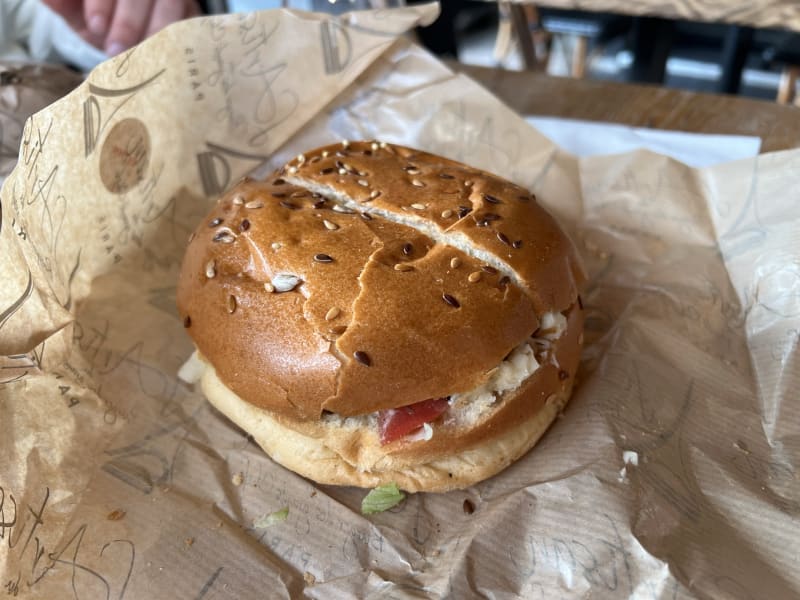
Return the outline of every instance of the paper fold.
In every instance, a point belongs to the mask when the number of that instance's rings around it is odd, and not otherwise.
[[[797,411],[800,286],[797,186],[792,175],[800,154],[791,151],[698,170],[649,152],[578,159],[559,149],[474,82],[449,70],[399,34],[436,16],[436,7],[348,14],[339,18],[282,11],[184,21],[95,70],[78,90],[32,117],[24,130],[19,164],[3,186],[0,241],[0,460],[0,579],[9,592],[32,598],[264,597],[445,597],[494,596],[598,598],[793,597],[800,594],[800,579],[793,568],[799,529]],[[358,512],[364,490],[317,486],[279,467],[175,374],[193,350],[174,309],[175,281],[188,234],[205,214],[214,195],[250,171],[262,174],[305,149],[336,139],[374,138],[423,148],[487,169],[529,187],[562,222],[584,255],[591,278],[582,298],[587,311],[586,346],[578,387],[569,408],[533,451],[501,475],[463,491],[440,495],[416,494],[395,509],[366,518]],[[264,530],[254,527],[256,519],[288,506],[288,519]]]

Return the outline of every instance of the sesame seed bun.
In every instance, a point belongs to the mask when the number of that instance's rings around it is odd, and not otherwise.
[[[221,198],[194,233],[185,257],[178,286],[178,309],[206,365],[202,386],[212,403],[256,438],[269,454],[293,470],[322,482],[368,486],[393,480],[409,491],[452,489],[489,477],[529,449],[568,399],[579,357],[583,317],[577,293],[584,276],[574,248],[555,221],[526,190],[487,173],[425,152],[368,141],[326,147],[301,155],[264,182],[245,180]],[[381,446],[373,421],[345,428],[343,420],[434,398],[449,397],[479,388],[512,351],[531,338],[546,313],[567,315],[565,331],[553,342],[552,361],[542,365],[516,389],[498,395],[497,401],[469,424],[448,425],[448,412],[438,420],[431,440],[404,439]]]

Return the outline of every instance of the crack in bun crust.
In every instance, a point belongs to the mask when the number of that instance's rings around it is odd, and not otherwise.
[[[583,318],[577,295],[585,275],[572,243],[528,191],[488,173],[417,150],[372,141],[327,146],[301,155],[264,181],[244,180],[223,196],[192,234],[176,291],[179,313],[199,352],[207,363],[202,385],[211,402],[248,432],[279,462],[317,481],[367,486],[394,480],[407,491],[454,489],[485,479],[514,461],[533,445],[568,399],[579,360]],[[347,436],[319,420],[325,410],[347,418],[472,390],[486,381],[492,369],[538,328],[541,314],[560,311],[568,317],[567,331],[555,344],[556,366],[544,365],[517,390],[504,394],[488,419],[458,433],[436,426],[433,440],[380,446],[374,431]]]

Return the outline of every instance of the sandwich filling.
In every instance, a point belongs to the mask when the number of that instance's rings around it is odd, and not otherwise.
[[[517,389],[544,364],[551,363],[557,365],[555,353],[551,351],[553,342],[561,337],[567,326],[566,317],[559,312],[549,312],[542,315],[539,328],[530,338],[513,349],[503,361],[489,372],[486,381],[474,389],[442,398],[430,399],[395,409],[387,409],[364,415],[345,417],[327,412],[320,418],[323,423],[348,429],[369,428],[377,431],[383,445],[402,439],[409,442],[430,440],[433,436],[435,423],[457,426],[473,426],[491,410],[505,393],[512,392]],[[187,383],[197,383],[201,378],[206,367],[196,350],[179,371],[178,376]]]

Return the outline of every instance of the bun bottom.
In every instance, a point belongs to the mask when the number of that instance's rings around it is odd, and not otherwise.
[[[201,382],[205,395],[218,410],[251,435],[272,459],[287,468],[319,483],[370,488],[393,482],[408,492],[443,492],[467,487],[497,474],[532,448],[556,418],[570,397],[573,376],[544,397],[539,369],[516,390],[506,395],[495,412],[500,413],[508,406],[528,406],[523,417],[518,410],[514,422],[507,422],[501,427],[487,427],[487,419],[468,429],[484,429],[480,441],[462,449],[449,444],[447,448],[438,447],[438,452],[392,451],[393,443],[382,450],[374,432],[333,424],[292,422],[246,402],[229,389],[218,377],[213,367],[204,361],[205,367]],[[408,444],[412,448],[424,448],[436,440],[435,434],[433,440]]]

